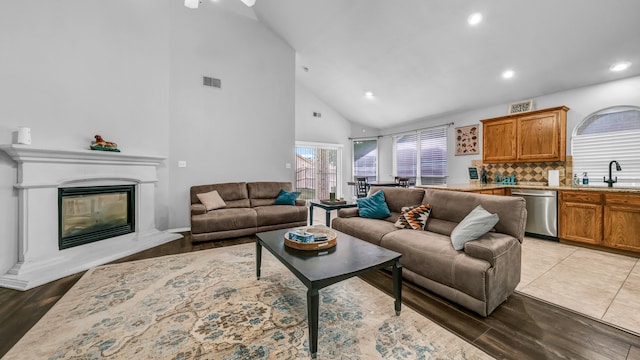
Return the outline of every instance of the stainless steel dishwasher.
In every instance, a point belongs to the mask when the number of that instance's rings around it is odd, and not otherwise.
[[[527,235],[552,240],[558,240],[557,219],[558,215],[557,206],[557,191],[549,190],[525,189],[512,189],[511,194],[515,196],[523,197],[526,201],[527,217],[525,232]]]

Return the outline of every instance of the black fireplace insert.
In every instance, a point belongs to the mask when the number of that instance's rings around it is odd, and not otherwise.
[[[59,244],[60,250],[130,233],[135,232],[135,185],[117,185],[111,186],[77,187],[60,188],[58,192]]]

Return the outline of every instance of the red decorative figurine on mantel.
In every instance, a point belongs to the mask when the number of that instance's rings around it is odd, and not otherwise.
[[[95,142],[94,142],[89,146],[93,150],[106,151],[119,152],[121,151],[117,148],[117,144],[114,142],[105,141],[101,136],[102,135],[95,135]]]

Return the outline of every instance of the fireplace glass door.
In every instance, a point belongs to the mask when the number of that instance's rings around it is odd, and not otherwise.
[[[82,187],[59,188],[59,249],[64,249],[130,233],[135,231],[135,187],[131,185],[120,185],[116,186]]]

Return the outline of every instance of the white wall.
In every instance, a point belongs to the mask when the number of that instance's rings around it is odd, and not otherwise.
[[[631,105],[640,106],[640,76],[624,79],[542,96],[533,97],[535,109],[541,109],[564,105],[570,108],[567,114],[567,153],[570,154],[571,144],[571,136],[576,126],[585,118],[592,113],[603,108],[619,105]],[[467,167],[471,165],[472,160],[482,159],[481,152],[477,155],[455,156],[455,142],[454,129],[458,127],[475,124],[481,124],[480,120],[507,115],[508,102],[500,105],[416,121],[399,127],[385,129],[380,133],[389,134],[453,122],[456,123],[448,128],[448,150],[447,163],[449,179],[448,184],[455,184],[468,183]],[[392,141],[379,141],[379,150],[382,155],[391,157]],[[392,161],[381,161],[379,172],[383,174],[392,173]],[[478,141],[482,142],[482,132]],[[357,131],[352,132],[356,137]],[[382,139],[390,139],[389,136]]]
[[[33,146],[78,149],[88,149],[94,134],[102,134],[105,139],[117,142],[123,152],[143,154],[168,155],[168,144],[169,45],[168,41],[169,23],[168,1],[146,0],[127,1],[67,0],[62,1],[31,0],[27,1],[3,1],[0,5],[0,131],[0,144],[12,143],[12,136],[19,126],[31,126]],[[4,272],[15,263],[17,256],[17,192],[13,189],[17,176],[17,165],[3,152],[0,156],[0,274]],[[165,223],[157,225],[166,227],[168,176],[165,168],[159,171],[158,195],[156,199],[158,218]]]
[[[296,90],[295,109],[295,140],[320,143],[339,144],[343,145],[342,154],[343,154],[342,173],[342,191],[337,194],[338,197],[350,198],[354,189],[346,184],[351,178],[351,162],[352,154],[351,143],[348,139],[351,128],[351,123],[326,104],[312,93],[303,85],[296,81],[295,92]],[[314,112],[322,113],[320,118],[312,116]]]
[[[117,142],[124,153],[163,155],[170,158],[159,168],[155,210],[158,229],[189,227],[189,187],[194,184],[234,181],[274,180],[293,181],[293,169],[285,169],[285,163],[294,163],[294,103],[295,99],[294,52],[289,46],[256,21],[221,8],[213,2],[204,2],[198,10],[186,9],[181,0],[59,0],[2,1],[0,10],[0,144],[9,144],[19,126],[31,126],[34,147],[87,149],[94,134],[101,134],[108,140]],[[17,166],[3,151],[0,155],[0,274],[5,272],[17,261],[18,211],[17,192],[13,189],[17,176]],[[212,76],[222,79],[222,89],[203,88],[202,75]],[[177,160],[187,160],[188,168],[177,168]]]
[[[170,114],[170,156],[168,164],[170,171],[170,228],[189,227],[189,189],[192,185],[244,181],[294,181],[295,103],[295,53],[288,45],[257,21],[219,8],[213,3],[205,3],[196,11],[185,9],[181,0],[172,3]],[[221,89],[202,86],[202,75],[221,79]],[[187,168],[177,168],[179,160],[187,161]],[[293,164],[290,169],[285,168],[286,163]]]

